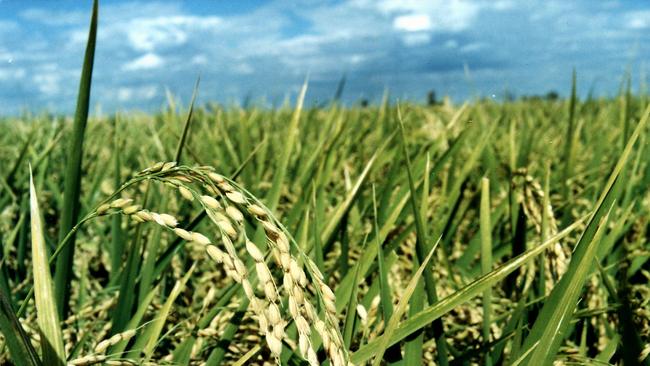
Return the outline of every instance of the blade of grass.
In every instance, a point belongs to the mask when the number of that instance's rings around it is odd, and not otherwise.
[[[286,133],[286,139],[284,142],[284,148],[281,153],[274,175],[272,186],[267,196],[266,203],[267,207],[272,211],[276,210],[279,201],[281,189],[285,179],[290,159],[292,155],[292,151],[298,134],[299,122],[305,96],[307,90],[308,80],[305,79],[297,100],[294,112]]]
[[[374,356],[373,366],[379,366],[383,358],[383,355],[389,345],[389,341],[399,322],[406,310],[410,299],[420,279],[440,240],[439,238],[438,240],[422,263],[420,267],[410,280],[400,299],[398,305],[390,319],[386,328],[383,334],[379,339],[379,342],[377,350]]]
[[[48,262],[47,246],[43,234],[40,211],[30,166],[30,201],[32,248],[32,258],[34,290],[38,324],[41,331],[41,344],[44,364],[49,365],[64,365],[66,359],[61,328],[54,295],[53,285]]]
[[[125,329],[136,329],[139,325],[155,294],[158,287],[155,287],[147,296],[142,303],[139,304],[138,308],[133,316],[124,328]],[[108,354],[113,354],[118,355],[122,353],[126,348],[130,340],[123,340],[108,349]]]
[[[419,331],[410,336],[406,341],[404,345],[404,362],[407,364],[417,364],[422,362],[423,358],[424,331]],[[427,153],[426,166],[423,174],[422,193],[422,197],[420,207],[421,220],[424,221],[428,212],[429,192],[429,181],[430,159]],[[409,316],[413,316],[423,310],[425,303],[425,291],[423,282],[419,282],[414,291],[409,306]],[[420,263],[416,256],[413,260],[413,272],[418,270]]]
[[[181,292],[183,288],[189,279],[197,264],[193,264],[191,268],[187,272],[181,279],[177,280],[173,288],[164,304],[156,315],[155,319],[137,339],[134,348],[135,351],[139,350],[141,346],[142,348],[143,361],[145,362],[149,360],[153,354],[155,348],[160,341],[160,336],[164,325],[170,313],[172,305]],[[130,353],[128,357],[132,357],[136,355]]]
[[[112,284],[116,282],[122,263],[122,256],[124,252],[124,233],[122,229],[122,215],[114,215],[112,218],[111,234],[112,242],[110,253],[111,259],[111,269],[110,278]],[[121,184],[121,153],[122,149],[120,145],[120,128],[118,115],[113,119],[114,127],[114,137],[113,142],[114,146],[113,151],[114,157],[113,161],[114,169],[114,186],[118,188]]]
[[[378,219],[375,185],[373,184],[372,188],[373,196],[373,211],[374,215],[373,222],[374,233],[377,250],[377,256],[379,283],[379,291],[384,324],[388,324],[388,322],[392,316],[393,312],[392,293],[388,280],[387,263],[383,254],[383,250],[380,239],[379,226],[377,221]],[[399,346],[395,346],[387,348],[385,359],[389,365],[396,363],[401,357]]]
[[[577,99],[576,86],[576,72],[574,68],[572,75],[572,80],[571,95],[569,105],[569,113],[563,157],[564,164],[561,183],[562,195],[565,201],[568,200],[570,193],[570,188],[568,181],[571,177],[573,173],[574,137],[574,122]],[[564,221],[570,216],[566,212],[564,216]]]
[[[69,147],[64,180],[64,202],[61,214],[61,223],[59,229],[59,240],[62,240],[77,222],[80,209],[80,192],[84,137],[87,123],[96,40],[98,11],[98,1],[94,0],[93,4],[87,44],[84,58],[72,134]],[[55,276],[56,305],[61,317],[67,314],[75,244],[75,237],[74,235],[57,260]]]
[[[179,139],[174,158],[173,162],[174,161],[180,164],[182,155],[183,148],[185,144],[190,127],[192,119],[196,97],[198,93],[198,89],[200,81],[200,75],[196,81],[193,91],[188,113],[183,129],[180,139]]]
[[[360,264],[357,262],[354,269],[354,276],[355,280],[354,283],[358,286],[354,286],[349,301],[347,309],[343,332],[344,345],[346,349],[350,349],[350,347],[356,326],[355,327],[356,319],[356,309],[358,302],[357,295],[358,297],[359,271]],[[363,246],[365,251],[367,237],[366,235]]]
[[[394,344],[400,341],[416,331],[423,328],[436,319],[464,303],[483,292],[486,287],[490,287],[502,280],[509,274],[532,260],[538,255],[542,253],[550,246],[554,244],[566,236],[582,224],[588,217],[583,217],[572,224],[545,242],[533,247],[525,253],[505,263],[488,274],[481,277],[451,295],[428,307],[418,314],[406,320],[396,329],[390,340],[389,344]],[[373,357],[379,348],[379,342],[382,338],[381,337],[370,342],[351,355],[351,362],[358,364],[366,361]]]
[[[402,151],[406,164],[406,168],[410,193],[410,200],[416,228],[416,254],[419,262],[425,264],[425,255],[429,251],[428,236],[424,226],[423,219],[424,213],[421,213],[417,201],[417,193],[413,177],[410,158],[408,152],[403,121],[399,104],[397,107],[397,114],[400,132]],[[441,319],[436,319],[432,325],[433,334],[436,339],[438,362],[441,366],[445,366],[448,364],[447,353],[447,348],[444,335],[444,327]],[[423,275],[426,293],[429,305],[435,304],[438,300],[435,281],[431,269],[423,267]]]
[[[537,349],[527,361],[527,365],[541,364],[532,362],[550,362],[560,345],[562,337],[557,336],[555,332],[568,324],[570,316],[575,306],[579,292],[575,289],[576,284],[580,284],[586,275],[585,271],[590,269],[596,251],[592,252],[593,247],[596,236],[599,232],[601,220],[607,215],[617,197],[612,193],[616,191],[615,185],[618,181],[619,175],[624,168],[635,144],[640,134],[644,130],[650,115],[650,105],[645,111],[639,123],[633,133],[608,180],[595,206],[595,210],[586,228],[577,244],[567,271],[549,296],[524,344],[523,350],[529,350],[533,345],[539,342],[545,345]],[[549,328],[552,329],[553,334],[549,333]],[[585,258],[589,259],[584,265]]]
[[[259,345],[260,344],[256,345],[238,360],[231,365],[234,366],[242,366],[248,364],[249,360],[257,354],[263,348]]]
[[[249,304],[249,299],[244,298],[241,304],[234,312],[223,332],[216,347],[211,352],[205,364],[207,366],[216,366],[221,364],[226,354],[228,348],[240,326],[246,310]]]
[[[27,335],[22,327],[11,306],[6,296],[4,291],[0,291],[0,330],[4,337],[4,341],[15,364],[30,366],[40,366],[41,362]]]
[[[325,245],[331,241],[334,234],[341,223],[342,218],[352,205],[352,204],[358,196],[361,187],[367,178],[378,156],[386,145],[393,138],[389,138],[384,145],[383,145],[377,150],[366,164],[362,172],[352,188],[348,193],[345,199],[339,205],[333,213],[329,215],[330,219],[328,220],[326,225],[323,229],[321,236],[321,242]]]
[[[482,275],[488,274],[492,269],[492,246],[490,212],[490,182],[488,178],[484,177],[481,181],[480,227],[481,243],[481,265]],[[487,288],[483,293],[483,340],[484,344],[488,344],[490,340],[491,312],[492,292],[492,288]],[[492,363],[489,352],[486,352],[485,361],[485,365],[490,366]]]
[[[381,241],[380,242],[379,227],[377,221],[377,210],[374,184],[373,187],[373,199],[374,223],[375,237],[377,249],[377,258],[379,271],[380,289],[382,311],[386,324],[391,317],[393,312],[392,299],[390,285],[388,281],[388,277],[387,268],[385,267],[385,263]]]
[[[138,294],[134,290],[136,286],[136,279],[138,274],[141,261],[142,243],[144,239],[142,233],[144,229],[144,225],[138,225],[135,230],[135,234],[131,240],[130,250],[128,251],[125,265],[122,271],[119,284],[119,295],[117,303],[112,314],[112,324],[111,333],[116,334],[124,331]],[[146,207],[150,197],[151,184],[148,184],[144,195],[143,207]],[[140,303],[144,303],[144,298],[140,298]]]
[[[153,238],[146,247],[146,255],[140,270],[139,299],[144,299],[153,286],[156,262],[159,253],[162,233],[162,228],[156,227],[154,230]],[[200,81],[200,77],[198,77],[194,87],[187,117],[183,126],[181,137],[179,139],[173,161],[180,163],[184,146],[191,126],[194,107]],[[169,202],[166,195],[160,201],[159,210],[166,211]]]
[[[560,343],[566,335],[565,332],[570,322],[577,303],[578,298],[590,269],[605,229],[613,205],[601,219],[596,232],[591,239],[587,249],[582,256],[575,256],[570,263],[578,270],[566,273],[571,277],[564,276],[560,283],[552,291],[533,327],[529,336],[524,343],[524,347],[519,351],[527,355],[533,344],[538,345],[524,362],[525,365],[540,365],[552,363]],[[549,317],[543,309],[553,307],[553,311]],[[564,282],[567,286],[561,286]],[[542,329],[541,333],[537,330]]]

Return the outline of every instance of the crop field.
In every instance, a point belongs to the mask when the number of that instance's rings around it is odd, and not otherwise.
[[[0,119],[0,364],[35,365],[444,365],[648,365],[650,350],[650,189],[649,98],[624,90],[616,98],[577,98],[575,77],[570,98],[554,100],[534,99],[499,102],[489,100],[431,105],[385,101],[376,106],[310,105],[304,100],[310,89],[307,81],[294,101],[278,107],[183,103],[171,96],[160,112],[88,116],[96,22],[94,14],[81,77],[77,111],[73,117],[37,113]]]

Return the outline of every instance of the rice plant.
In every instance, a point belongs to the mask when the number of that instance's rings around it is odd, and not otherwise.
[[[648,101],[645,95],[582,100],[577,97],[574,77],[571,99],[498,102],[478,100],[459,106],[448,101],[438,106],[424,106],[407,102],[354,108],[337,103],[314,107],[305,102],[310,87],[307,80],[295,102],[277,108],[191,103],[185,108],[174,102],[155,113],[88,117],[98,11],[94,4],[75,117],[43,115],[2,118],[0,143],[0,363],[22,365],[232,365],[255,364],[405,365],[422,364],[457,365],[649,365],[650,307],[648,303],[650,188]]]

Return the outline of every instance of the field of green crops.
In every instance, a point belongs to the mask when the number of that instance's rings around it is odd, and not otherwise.
[[[0,119],[0,364],[30,365],[319,365],[648,365],[650,349],[650,151],[649,98],[624,91],[615,98],[579,100],[574,89],[567,100],[485,101],[427,106],[405,102],[353,108],[336,103],[315,107],[304,101],[308,82],[292,103],[275,109],[182,103],[173,98],[158,112],[88,117],[95,30],[92,24],[80,85],[77,111],[73,117],[38,114]]]

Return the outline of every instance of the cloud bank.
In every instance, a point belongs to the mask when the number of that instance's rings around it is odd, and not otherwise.
[[[105,1],[101,5],[92,101],[106,111],[126,109],[156,110],[164,103],[166,88],[187,102],[196,76],[201,75],[200,101],[238,102],[247,97],[262,98],[275,105],[296,92],[307,74],[310,81],[309,102],[325,102],[331,98],[342,75],[347,75],[343,100],[379,99],[387,88],[394,97],[422,100],[428,90],[436,89],[438,95],[448,94],[456,100],[482,96],[502,95],[506,89],[516,94],[544,93],[552,89],[567,93],[572,68],[577,68],[581,90],[614,95],[626,69],[640,75],[650,50],[650,10],[629,2],[615,1],[592,2],[481,0],[350,0],[346,1],[274,0],[258,4],[226,8],[211,1],[161,2]],[[17,113],[25,109],[70,113],[73,109],[88,24],[89,5],[76,1],[57,8],[50,3],[5,0],[0,6],[0,48],[0,114]]]

